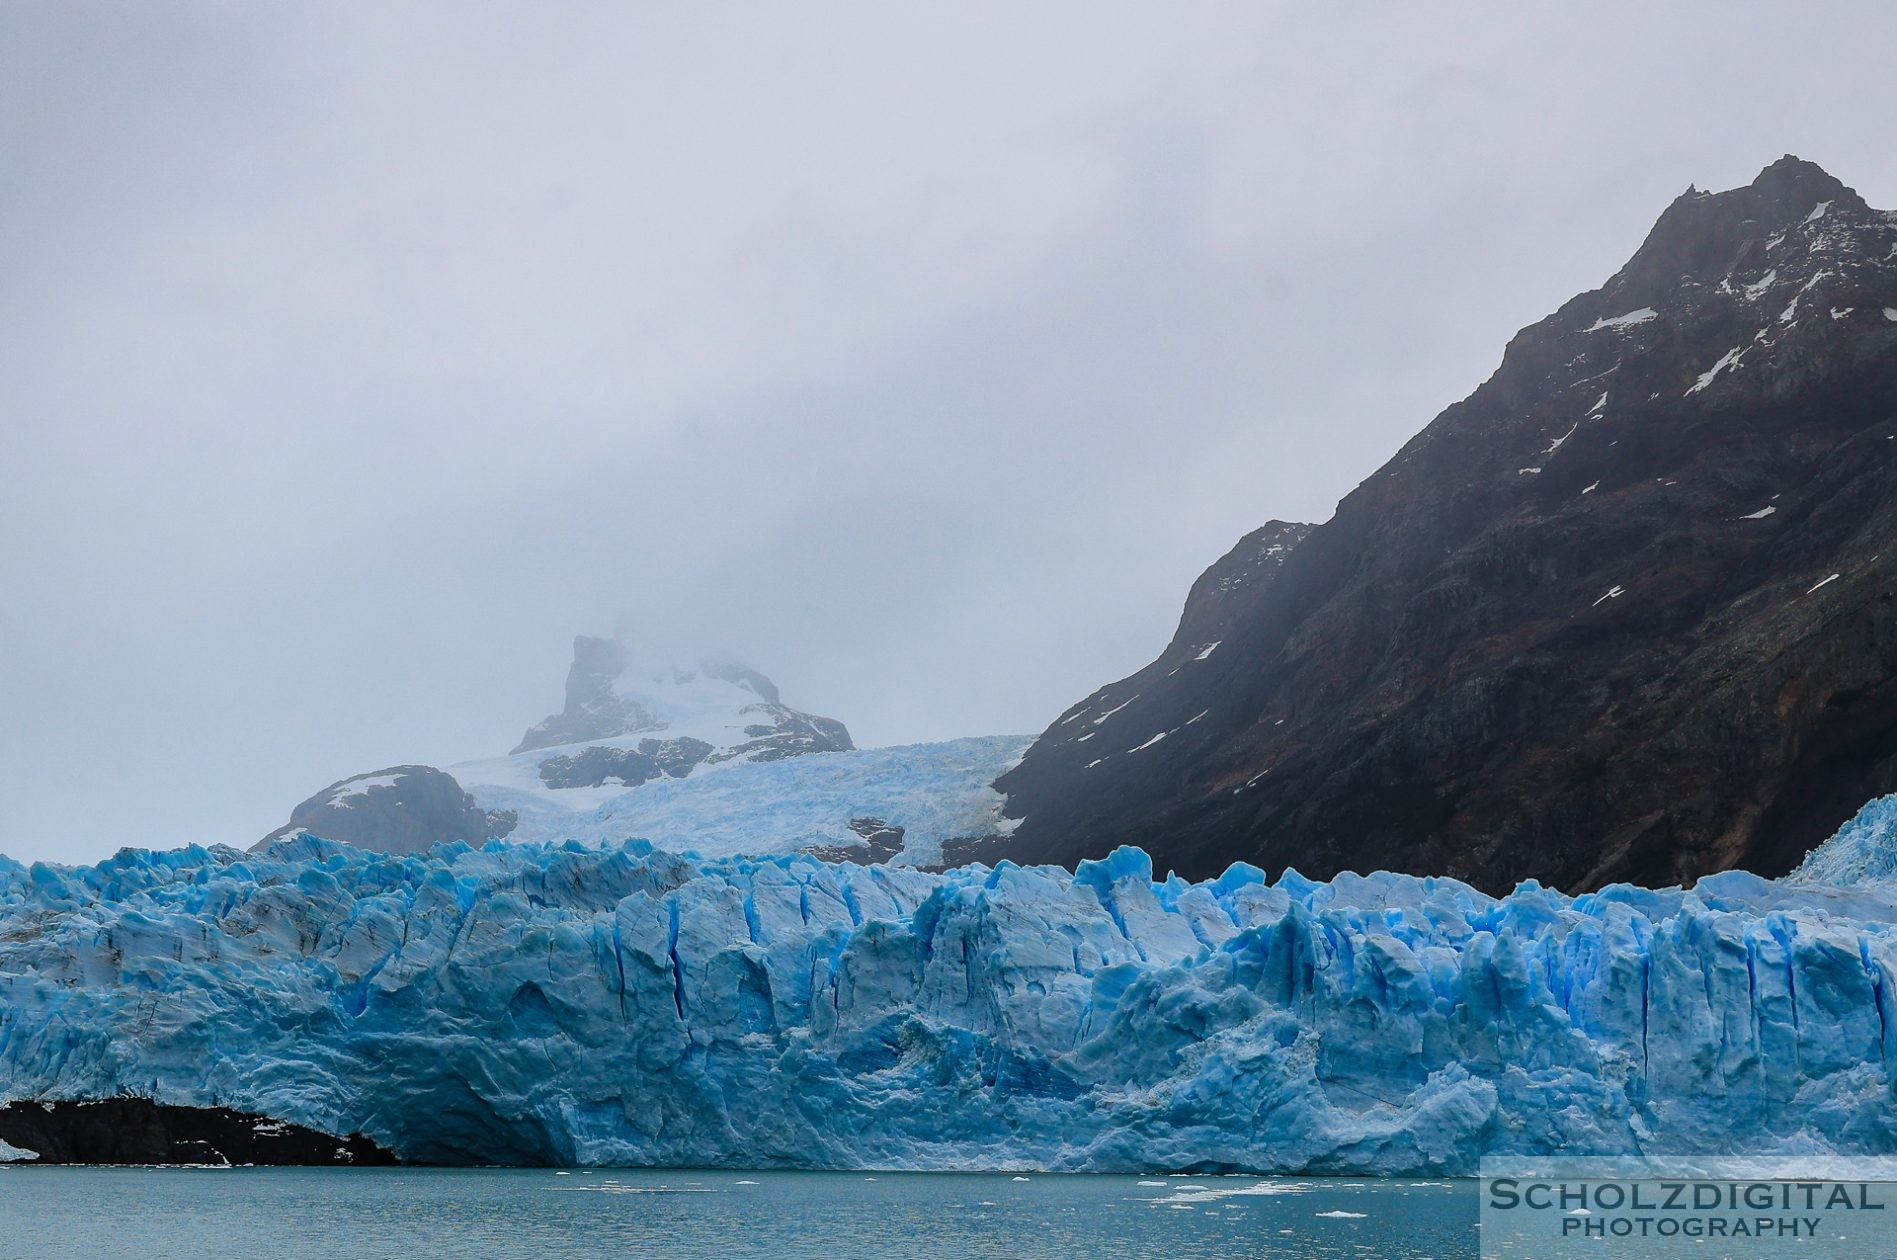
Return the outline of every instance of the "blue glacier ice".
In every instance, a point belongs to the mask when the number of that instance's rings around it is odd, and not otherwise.
[[[227,850],[126,851],[92,868],[0,862],[0,1101],[140,1095],[170,1104],[219,1105],[374,1138],[409,1159],[463,1162],[1089,1170],[1468,1172],[1484,1152],[1897,1152],[1897,1059],[1888,1000],[1897,953],[1897,891],[1776,883],[1728,872],[1683,891],[1617,887],[1573,898],[1529,884],[1498,900],[1451,880],[1380,874],[1318,882],[1237,865],[1215,881],[1155,880],[1146,855],[1129,848],[1079,868],[972,867],[948,872],[826,864],[807,856],[700,859],[637,843],[445,845],[424,856],[382,856],[303,836],[254,855]]]
[[[552,789],[538,778],[540,765],[551,753],[591,747],[617,747],[637,740],[637,735],[454,765],[448,769],[483,809],[513,811],[519,821],[507,840],[615,842],[636,835],[664,848],[716,856],[788,852],[807,846],[862,847],[864,842],[848,825],[853,818],[874,817],[904,828],[903,864],[932,864],[940,858],[944,841],[1009,832],[1014,824],[1001,816],[1006,799],[992,788],[993,781],[1018,761],[1033,737],[975,737],[932,743],[811,754],[762,763],[738,760],[703,766],[684,779],[662,778],[630,789],[616,783],[596,787]]]
[[[1886,795],[1869,801],[1828,840],[1810,852],[1801,866],[1788,877],[1793,882],[1849,885],[1897,880],[1897,795]]]

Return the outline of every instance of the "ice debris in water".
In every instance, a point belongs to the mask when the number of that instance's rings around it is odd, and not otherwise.
[[[409,1159],[501,1163],[771,1167],[1470,1173],[1485,1152],[1897,1152],[1897,1045],[1884,1024],[1897,949],[1897,889],[1812,886],[1723,872],[1689,890],[1616,887],[1572,898],[1529,883],[1498,900],[1455,881],[1381,873],[1319,882],[1239,864],[1207,883],[1155,878],[1145,854],[1127,847],[1079,867],[924,870],[827,864],[806,856],[702,859],[626,844],[444,845],[425,855],[381,856],[301,835],[254,856],[227,850],[125,851],[91,868],[0,862],[0,1100],[139,1096],[179,1105],[220,1105],[338,1133],[360,1131]]]

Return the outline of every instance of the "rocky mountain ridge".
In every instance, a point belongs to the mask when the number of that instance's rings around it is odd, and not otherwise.
[[[1680,196],[1620,273],[1516,336],[1491,379],[1436,419],[1342,502],[1331,521],[1296,536],[1220,632],[1187,630],[1226,559],[1202,578],[1172,646],[1147,670],[1100,690],[1059,717],[1000,784],[1019,823],[1007,857],[1068,863],[1135,842],[1189,877],[1213,876],[1235,858],[1324,877],[1343,869],[1449,873],[1497,890],[1529,876],[1577,890],[1620,879],[1660,885],[1735,866],[1781,874],[1868,799],[1897,787],[1897,221],[1811,163],[1786,157],[1742,189]]]

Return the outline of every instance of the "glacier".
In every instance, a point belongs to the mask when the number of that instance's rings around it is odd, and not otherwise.
[[[1346,874],[1322,883],[1239,864],[1204,884],[1155,877],[1145,853],[1127,847],[1078,868],[974,866],[947,871],[825,863],[806,855],[704,858],[633,843],[445,844],[424,855],[381,856],[302,834],[254,855],[228,849],[126,850],[92,867],[0,862],[0,1102],[139,1096],[170,1105],[219,1106],[374,1139],[406,1160],[455,1163],[1028,1170],[1469,1173],[1484,1153],[1897,1152],[1897,1060],[1888,1001],[1897,952],[1897,892],[1715,875],[1688,889],[1613,888],[1572,898],[1529,883],[1498,899],[1450,879]]]
[[[1897,881],[1897,794],[1876,797],[1867,803],[1830,838],[1812,850],[1786,879],[1798,883],[1852,885]]]
[[[715,856],[791,852],[804,847],[864,848],[863,838],[848,826],[852,819],[875,818],[905,829],[900,861],[908,866],[937,863],[947,842],[1006,833],[1012,825],[1001,816],[1006,799],[992,787],[995,779],[1018,763],[1032,736],[984,736],[929,743],[811,753],[772,761],[733,760],[696,767],[687,777],[657,779],[632,789],[616,783],[591,787],[551,788],[540,779],[540,766],[547,756],[575,749],[628,746],[639,737],[630,736],[451,765],[447,769],[482,809],[513,812],[519,821],[505,838],[515,842],[580,840],[612,843],[636,836],[663,848]]]

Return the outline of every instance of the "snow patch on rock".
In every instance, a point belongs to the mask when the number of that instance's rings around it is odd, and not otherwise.
[[[1643,307],[1636,310],[1612,317],[1598,319],[1584,331],[1589,333],[1606,329],[1622,329],[1639,325],[1657,318],[1657,311],[1651,307]]]

